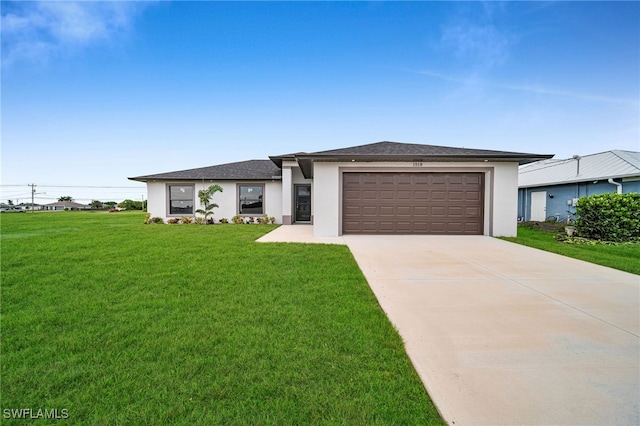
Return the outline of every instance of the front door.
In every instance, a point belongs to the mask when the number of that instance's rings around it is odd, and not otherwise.
[[[311,185],[295,185],[295,222],[311,222]]]

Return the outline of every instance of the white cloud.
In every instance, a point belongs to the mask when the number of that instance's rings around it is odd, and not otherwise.
[[[1,19],[2,37],[2,58],[4,67],[19,60],[42,61],[62,52],[85,47],[93,43],[108,40],[115,36],[125,34],[131,27],[134,18],[144,5],[140,2],[91,2],[85,1],[75,2],[40,1],[38,2],[20,2],[3,4],[3,11]]]
[[[474,2],[469,4],[463,3],[458,6],[457,10],[441,28],[440,45],[441,49],[451,52],[457,60],[465,61],[465,65],[476,70],[487,70],[503,64],[508,60],[510,51],[517,40],[516,35],[500,24],[508,14],[507,6],[503,3],[481,2]]]
[[[512,42],[509,36],[501,32],[493,25],[475,25],[468,22],[465,22],[454,25],[450,25],[443,28],[441,40],[446,49],[452,49],[454,53],[458,58],[472,61],[481,68],[489,68],[504,63],[507,59]]]
[[[468,87],[473,86],[487,88],[502,89],[512,91],[524,92],[539,95],[558,96],[571,98],[588,101],[623,104],[637,108],[639,104],[638,100],[633,98],[622,98],[582,92],[563,90],[541,86],[534,86],[518,84],[495,83],[476,76],[468,77],[464,78],[426,70],[419,71],[411,71],[423,75],[434,78]]]

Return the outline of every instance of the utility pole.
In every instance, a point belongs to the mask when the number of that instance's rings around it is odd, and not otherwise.
[[[27,185],[31,187],[31,197],[32,201],[31,206],[31,211],[33,214],[34,210],[34,198],[36,190],[35,189],[36,185],[33,183],[29,185]]]

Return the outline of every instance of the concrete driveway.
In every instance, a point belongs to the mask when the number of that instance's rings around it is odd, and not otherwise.
[[[630,274],[483,236],[343,236],[343,240],[349,246],[380,304],[405,341],[407,352],[434,402],[447,422],[453,425],[640,425],[640,276]]]

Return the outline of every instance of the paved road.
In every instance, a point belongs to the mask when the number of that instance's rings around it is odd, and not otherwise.
[[[630,274],[487,237],[451,236],[343,236],[350,248],[382,307],[405,340],[407,351],[432,398],[447,422],[457,425],[640,425],[640,276]]]

